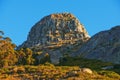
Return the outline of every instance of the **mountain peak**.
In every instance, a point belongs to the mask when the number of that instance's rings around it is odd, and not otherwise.
[[[34,25],[29,33],[27,40],[22,46],[25,47],[43,46],[50,46],[54,44],[55,45],[59,45],[57,44],[61,43],[61,45],[66,44],[74,44],[75,42],[81,40],[79,41],[84,41],[90,38],[89,37],[89,36],[87,32],[84,27],[73,14],[69,13],[55,13],[57,14],[52,14],[47,16],[43,18],[38,22]]]

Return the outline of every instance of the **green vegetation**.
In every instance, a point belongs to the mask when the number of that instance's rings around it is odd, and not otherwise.
[[[69,55],[68,55],[70,51],[69,51],[65,54],[63,58],[60,59],[60,64],[56,65],[56,66],[50,63],[50,57],[48,53],[45,54],[39,61],[37,57],[40,55],[42,55],[41,53],[43,52],[39,51],[41,52],[33,52],[31,49],[27,48],[22,48],[18,50],[14,49],[16,48],[16,45],[12,43],[11,39],[9,37],[5,37],[3,36],[4,34],[1,30],[0,32],[0,80],[40,80],[44,79],[46,80],[51,79],[55,80],[59,79],[76,80],[120,80],[120,64],[115,64],[104,62],[97,60],[84,59],[79,57],[69,57]],[[94,72],[91,74],[86,73],[81,71],[84,67],[89,68]],[[102,67],[106,67],[107,66],[114,66],[114,68],[103,70],[102,71]]]
[[[29,65],[34,64],[34,60],[32,54],[33,56],[33,53],[31,49],[27,48],[23,49],[22,47],[21,49],[17,51],[18,64],[21,64],[26,65],[24,64]]]
[[[104,62],[103,62],[99,60],[91,59],[87,59],[79,57],[72,57],[66,56],[60,60],[60,65],[62,65],[67,66],[65,65],[70,66],[75,66],[86,67],[96,70],[100,70],[101,68],[105,66],[109,66],[114,65],[112,63]]]
[[[76,80],[97,80],[101,79],[102,80],[119,80],[120,78],[119,74],[116,73],[112,71],[102,70],[99,72],[93,71],[93,73],[91,74],[85,73],[81,71],[80,70],[82,69],[78,66],[53,66],[55,65],[48,63],[46,63],[41,65],[35,66],[31,65],[17,66],[10,66],[6,68],[1,68],[0,71],[0,79],[7,80],[7,79],[10,80],[8,79],[12,80],[16,79],[23,80],[35,80],[50,79],[55,79],[55,80],[59,79]]]
[[[115,64],[107,62],[103,62],[99,60],[91,59],[86,59],[79,57],[73,57],[65,56],[65,57],[60,59],[60,64],[58,65],[67,66],[65,65],[70,66],[79,66],[80,68],[84,67],[82,68],[86,67],[91,69],[101,75],[105,77],[105,80],[107,76],[108,77],[113,78],[120,79],[120,64]],[[113,68],[104,70],[102,68],[107,66],[113,66]]]
[[[11,39],[9,37],[5,37],[1,36],[4,34],[1,30],[0,32],[1,33],[0,37],[0,67],[5,67],[13,65],[17,62],[16,53],[17,52],[13,49],[16,47],[15,44],[13,44],[11,43]]]

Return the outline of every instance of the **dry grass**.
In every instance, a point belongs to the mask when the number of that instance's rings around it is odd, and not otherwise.
[[[93,70],[93,73],[91,74],[85,73],[81,71],[80,70],[82,69],[77,66],[54,66],[53,64],[47,63],[43,65],[33,66],[28,65],[22,66],[17,66],[13,67],[15,66],[10,67],[7,69],[0,69],[4,71],[2,72],[0,72],[1,73],[0,76],[0,80],[44,80],[42,79],[49,80],[47,79],[56,80],[62,79],[69,80],[120,80],[120,75],[116,73],[111,71],[112,72],[108,71],[103,71],[99,72],[99,73]]]

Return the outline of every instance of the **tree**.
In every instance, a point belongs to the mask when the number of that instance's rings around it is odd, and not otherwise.
[[[0,34],[3,35],[4,35],[4,32],[0,30]]]
[[[3,35],[5,34],[1,31],[0,30],[1,35],[0,36],[0,67],[8,67],[6,66],[14,65],[17,61],[16,54],[14,49],[16,46],[16,45],[12,43],[10,38],[8,37],[4,37]]]
[[[32,55],[33,53],[31,49],[27,48],[25,49],[26,59],[26,64],[30,65],[34,63],[34,60]]]
[[[19,51],[18,49],[17,52],[18,63],[16,63],[20,65],[21,64],[25,64],[26,63],[25,60],[25,56],[26,56],[24,52],[24,49],[22,47]]]
[[[18,59],[18,64],[29,65],[33,64],[34,63],[33,54],[32,50],[28,48],[21,48],[21,49],[17,51],[18,57],[17,55]]]

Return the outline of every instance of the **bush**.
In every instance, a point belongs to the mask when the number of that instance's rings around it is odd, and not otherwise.
[[[25,68],[22,66],[18,67],[13,68],[13,73],[24,73],[25,72]]]

